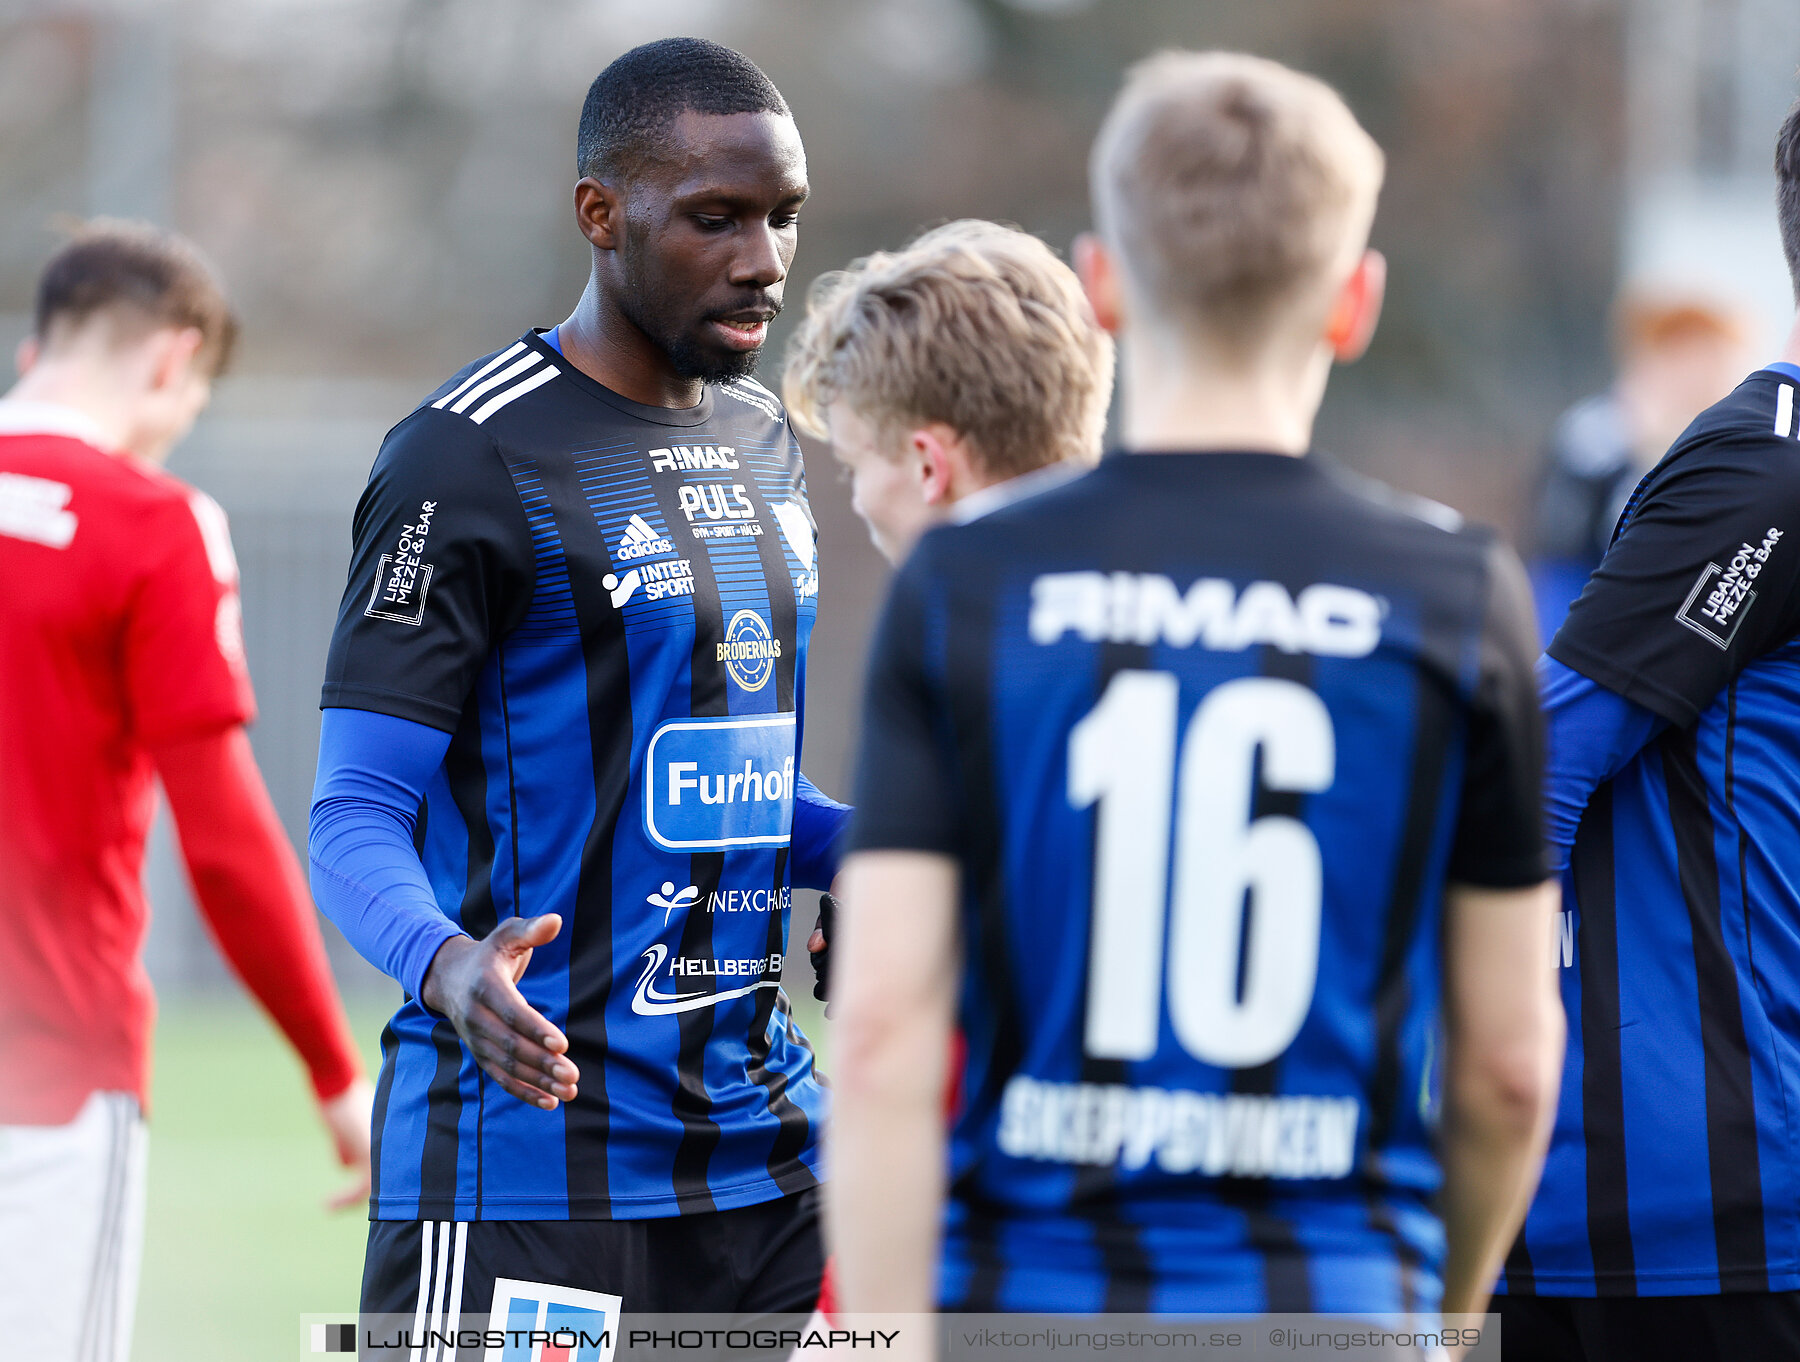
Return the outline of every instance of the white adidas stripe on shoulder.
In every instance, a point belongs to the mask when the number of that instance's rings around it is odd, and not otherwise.
[[[560,369],[553,365],[549,365],[512,386],[497,393],[481,406],[469,414],[472,421],[477,424],[482,424],[496,412],[517,399],[549,382],[560,374]]]
[[[528,351],[523,357],[471,387],[460,397],[450,404],[448,410],[454,413],[465,413],[472,404],[489,392],[510,382],[541,362],[541,357],[534,351]]]
[[[1777,436],[1788,438],[1794,436],[1795,398],[1795,390],[1792,384],[1784,383],[1779,386],[1774,431]]]
[[[740,379],[719,385],[719,391],[757,409],[773,420],[782,420],[784,415],[779,399],[765,388],[751,380]]]
[[[471,386],[500,365],[515,357],[527,347],[522,340],[514,343],[511,347],[497,355],[472,374],[453,390],[431,404],[434,409],[441,409],[460,396]]]

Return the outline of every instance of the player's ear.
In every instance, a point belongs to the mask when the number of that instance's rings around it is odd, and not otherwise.
[[[921,498],[928,507],[944,505],[953,493],[956,477],[953,455],[939,427],[931,425],[909,431],[907,448],[914,462]]]
[[[1341,287],[1334,301],[1323,337],[1337,363],[1349,363],[1361,358],[1370,345],[1380,316],[1385,295],[1387,268],[1385,257],[1378,251],[1366,250]]]
[[[28,336],[21,340],[15,350],[15,370],[21,376],[28,374],[35,366],[41,355],[41,344],[35,336]]]
[[[624,228],[624,198],[617,188],[592,177],[585,177],[575,185],[574,194],[577,221],[581,231],[594,247],[601,250],[616,250],[623,240]]]
[[[151,347],[150,386],[157,391],[177,386],[187,378],[205,337],[196,327],[158,329],[147,342]]]
[[[1108,333],[1116,334],[1122,329],[1124,313],[1121,283],[1116,265],[1109,251],[1095,233],[1087,232],[1078,236],[1072,245],[1075,269],[1099,326]]]

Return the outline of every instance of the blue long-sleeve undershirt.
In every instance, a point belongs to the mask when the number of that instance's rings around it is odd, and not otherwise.
[[[1668,724],[1666,719],[1602,686],[1581,673],[1546,655],[1537,665],[1539,688],[1547,720],[1546,813],[1555,871],[1559,874],[1567,867],[1578,824],[1595,790],[1625,767],[1634,756]]]
[[[432,960],[446,940],[464,933],[441,912],[414,845],[416,818],[426,785],[443,761],[451,735],[424,724],[360,709],[325,708],[309,836],[311,884],[316,902],[364,958],[418,996]],[[850,815],[849,807],[827,797],[802,773],[796,780],[792,834],[791,881],[799,888],[827,889],[838,870],[841,839]]]
[[[451,735],[424,724],[364,710],[328,708],[323,711],[318,770],[313,795],[308,843],[311,886],[316,902],[362,956],[418,998],[427,969],[445,941],[464,933],[441,912],[414,844],[416,820],[426,784],[445,759]]]

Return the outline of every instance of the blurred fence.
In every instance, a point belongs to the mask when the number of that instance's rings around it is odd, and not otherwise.
[[[246,648],[260,711],[251,739],[281,819],[302,854],[319,727],[318,698],[327,644],[343,586],[348,557],[351,512],[384,431],[411,407],[419,395],[397,385],[334,382],[278,386],[242,380],[225,386],[220,410],[207,417],[171,461],[171,470],[214,495],[229,515],[242,578]],[[147,962],[159,988],[202,988],[222,983],[228,977],[218,954],[207,948],[171,838],[165,809],[153,840],[148,879],[154,915]],[[327,924],[334,965],[347,988],[375,988],[380,980]]]

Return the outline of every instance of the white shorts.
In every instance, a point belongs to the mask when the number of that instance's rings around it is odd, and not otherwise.
[[[129,1355],[142,1244],[147,1133],[136,1098],[123,1092],[92,1093],[74,1121],[62,1126],[0,1126],[0,1333],[9,1356],[41,1362],[125,1362]]]

